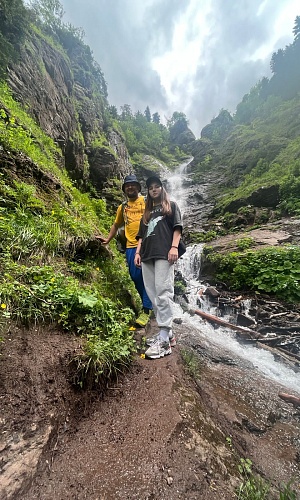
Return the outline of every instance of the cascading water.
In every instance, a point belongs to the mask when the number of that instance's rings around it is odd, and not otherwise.
[[[253,367],[270,379],[275,381],[285,388],[300,393],[300,372],[297,373],[283,363],[276,361],[272,353],[258,348],[254,345],[246,344],[239,342],[234,332],[227,328],[220,326],[216,329],[211,324],[197,316],[193,316],[188,312],[184,312],[182,308],[179,304],[175,304],[175,317],[181,318],[183,329],[186,324],[187,330],[193,329],[193,333],[203,340],[208,342],[213,345],[224,354],[230,354],[251,363]],[[201,293],[208,286],[199,280],[200,270],[201,256],[203,245],[199,244],[188,247],[186,252],[181,258],[176,265],[176,269],[181,275],[187,283],[185,294],[190,309],[200,309],[205,312],[218,316],[219,314],[217,307],[212,304],[206,296]],[[179,206],[182,212],[183,217],[189,194],[188,189],[184,187],[184,182],[188,180],[188,174],[185,173],[188,162],[179,166],[176,173],[168,176],[168,189],[171,197]],[[250,307],[249,301],[244,303],[246,315]],[[223,318],[227,321],[233,323],[232,318]]]

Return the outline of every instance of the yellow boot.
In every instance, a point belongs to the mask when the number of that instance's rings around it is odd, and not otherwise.
[[[145,327],[149,321],[150,320],[151,310],[148,314],[144,312],[142,312],[136,320],[136,324],[142,327]]]

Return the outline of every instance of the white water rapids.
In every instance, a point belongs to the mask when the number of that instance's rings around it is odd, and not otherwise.
[[[227,328],[220,326],[216,329],[209,323],[198,316],[193,316],[189,313],[183,311],[179,304],[175,304],[175,317],[180,317],[182,321],[182,326],[186,325],[190,331],[191,326],[194,334],[214,345],[224,353],[230,353],[235,356],[252,364],[255,369],[269,379],[276,382],[286,389],[294,391],[300,394],[300,372],[297,373],[282,362],[276,361],[273,354],[263,349],[259,349],[254,345],[240,343],[233,331]],[[209,301],[205,296],[199,296],[199,290],[206,288],[206,285],[199,280],[201,256],[203,245],[199,244],[187,247],[187,251],[176,264],[176,268],[187,282],[187,288],[185,294],[188,299],[189,307],[193,309],[200,309],[205,312],[218,316],[218,311]],[[185,172],[189,161],[179,166],[176,173],[168,175],[168,189],[172,200],[176,201],[183,215],[188,202],[189,193],[189,189],[184,187],[184,182],[188,180],[189,175]],[[224,317],[225,320],[232,323],[229,318]],[[245,303],[246,310],[250,305]]]

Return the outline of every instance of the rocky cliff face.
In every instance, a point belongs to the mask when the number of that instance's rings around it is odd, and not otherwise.
[[[105,120],[106,96],[102,94],[97,81],[93,76],[93,68],[87,68],[87,64],[84,58],[84,53],[80,54],[78,50],[66,51],[58,44],[52,43],[38,33],[33,33],[26,41],[22,50],[21,62],[10,67],[8,82],[13,92],[14,97],[25,106],[43,130],[56,141],[63,153],[66,168],[71,178],[83,186],[91,182],[99,192],[110,177],[120,178],[130,171],[129,157],[123,140],[120,134],[108,126]],[[94,147],[95,142],[99,135],[106,138],[105,145]]]

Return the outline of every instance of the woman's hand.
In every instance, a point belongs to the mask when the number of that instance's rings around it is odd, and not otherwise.
[[[134,258],[134,262],[135,266],[140,268],[141,266],[141,257],[139,253],[136,253]]]
[[[168,256],[168,261],[170,264],[174,264],[178,259],[178,248],[174,246],[172,246],[169,251]]]

